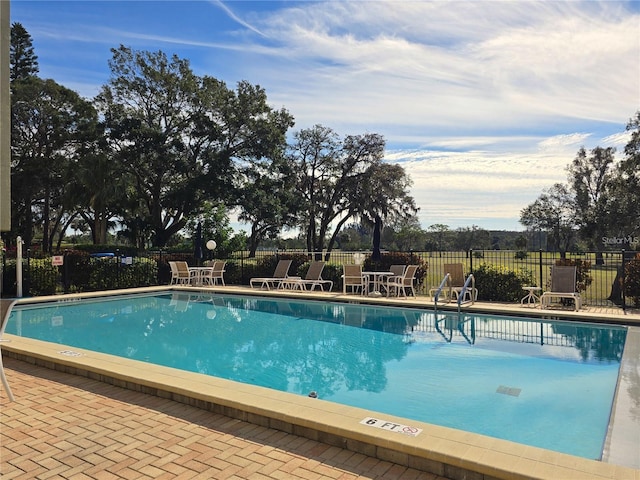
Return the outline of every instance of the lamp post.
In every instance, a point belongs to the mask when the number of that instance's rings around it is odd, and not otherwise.
[[[210,251],[210,258],[212,258],[214,248],[215,249],[217,245],[217,243],[213,240],[208,240],[206,244],[207,249]]]

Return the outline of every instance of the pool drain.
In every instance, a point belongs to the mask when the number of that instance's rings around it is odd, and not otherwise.
[[[517,397],[519,396],[521,392],[520,388],[509,387],[503,386],[502,385],[497,388],[496,393],[498,393],[512,396]]]

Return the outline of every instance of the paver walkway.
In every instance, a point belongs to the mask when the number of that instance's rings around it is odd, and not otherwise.
[[[233,419],[168,400],[124,389],[81,377],[54,371],[5,357],[5,371],[17,402],[9,402],[5,392],[0,390],[0,476],[3,480],[24,479],[206,479],[243,480],[284,479],[343,480],[352,479],[445,480],[441,477],[369,457],[300,437]]]

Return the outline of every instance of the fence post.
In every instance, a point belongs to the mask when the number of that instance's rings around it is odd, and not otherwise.
[[[540,280],[539,286],[540,286],[542,290],[540,291],[544,291],[545,288],[543,282],[543,251],[541,247],[539,250],[539,282]]]
[[[67,294],[69,293],[70,287],[69,271],[68,262],[68,250],[64,250],[63,261],[63,268],[62,270],[64,293]]]
[[[473,272],[473,249],[470,249],[469,251],[470,265],[470,269],[469,273],[472,274]]]
[[[621,277],[621,279],[622,283],[621,288],[622,308],[624,313],[626,314],[626,307],[625,286],[625,281],[626,273],[625,275],[626,268],[625,270],[626,253],[624,249],[623,248],[621,252],[622,256]]]
[[[22,247],[23,243],[24,243],[20,235],[16,240],[16,296],[19,298],[23,296],[23,278]]]
[[[121,257],[119,249],[116,249],[116,260],[117,264],[116,269],[116,284],[115,282],[116,287],[114,288],[121,288],[120,283],[121,271],[120,273],[121,265]]]
[[[159,251],[157,263],[157,285],[161,285],[162,273],[161,274],[162,256],[162,252],[163,254],[162,248],[159,248]]]
[[[31,256],[31,249],[27,247],[26,268],[26,274],[23,279],[23,293],[30,296],[30,286],[32,282],[32,277],[30,264]]]

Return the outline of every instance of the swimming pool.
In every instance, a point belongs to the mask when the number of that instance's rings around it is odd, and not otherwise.
[[[599,458],[608,422],[626,332],[626,328],[481,315],[435,315],[430,311],[333,303],[216,295],[162,294],[20,307],[13,312],[7,329],[9,333],[183,369],[303,395],[315,392],[322,399],[487,435],[590,458]]]

